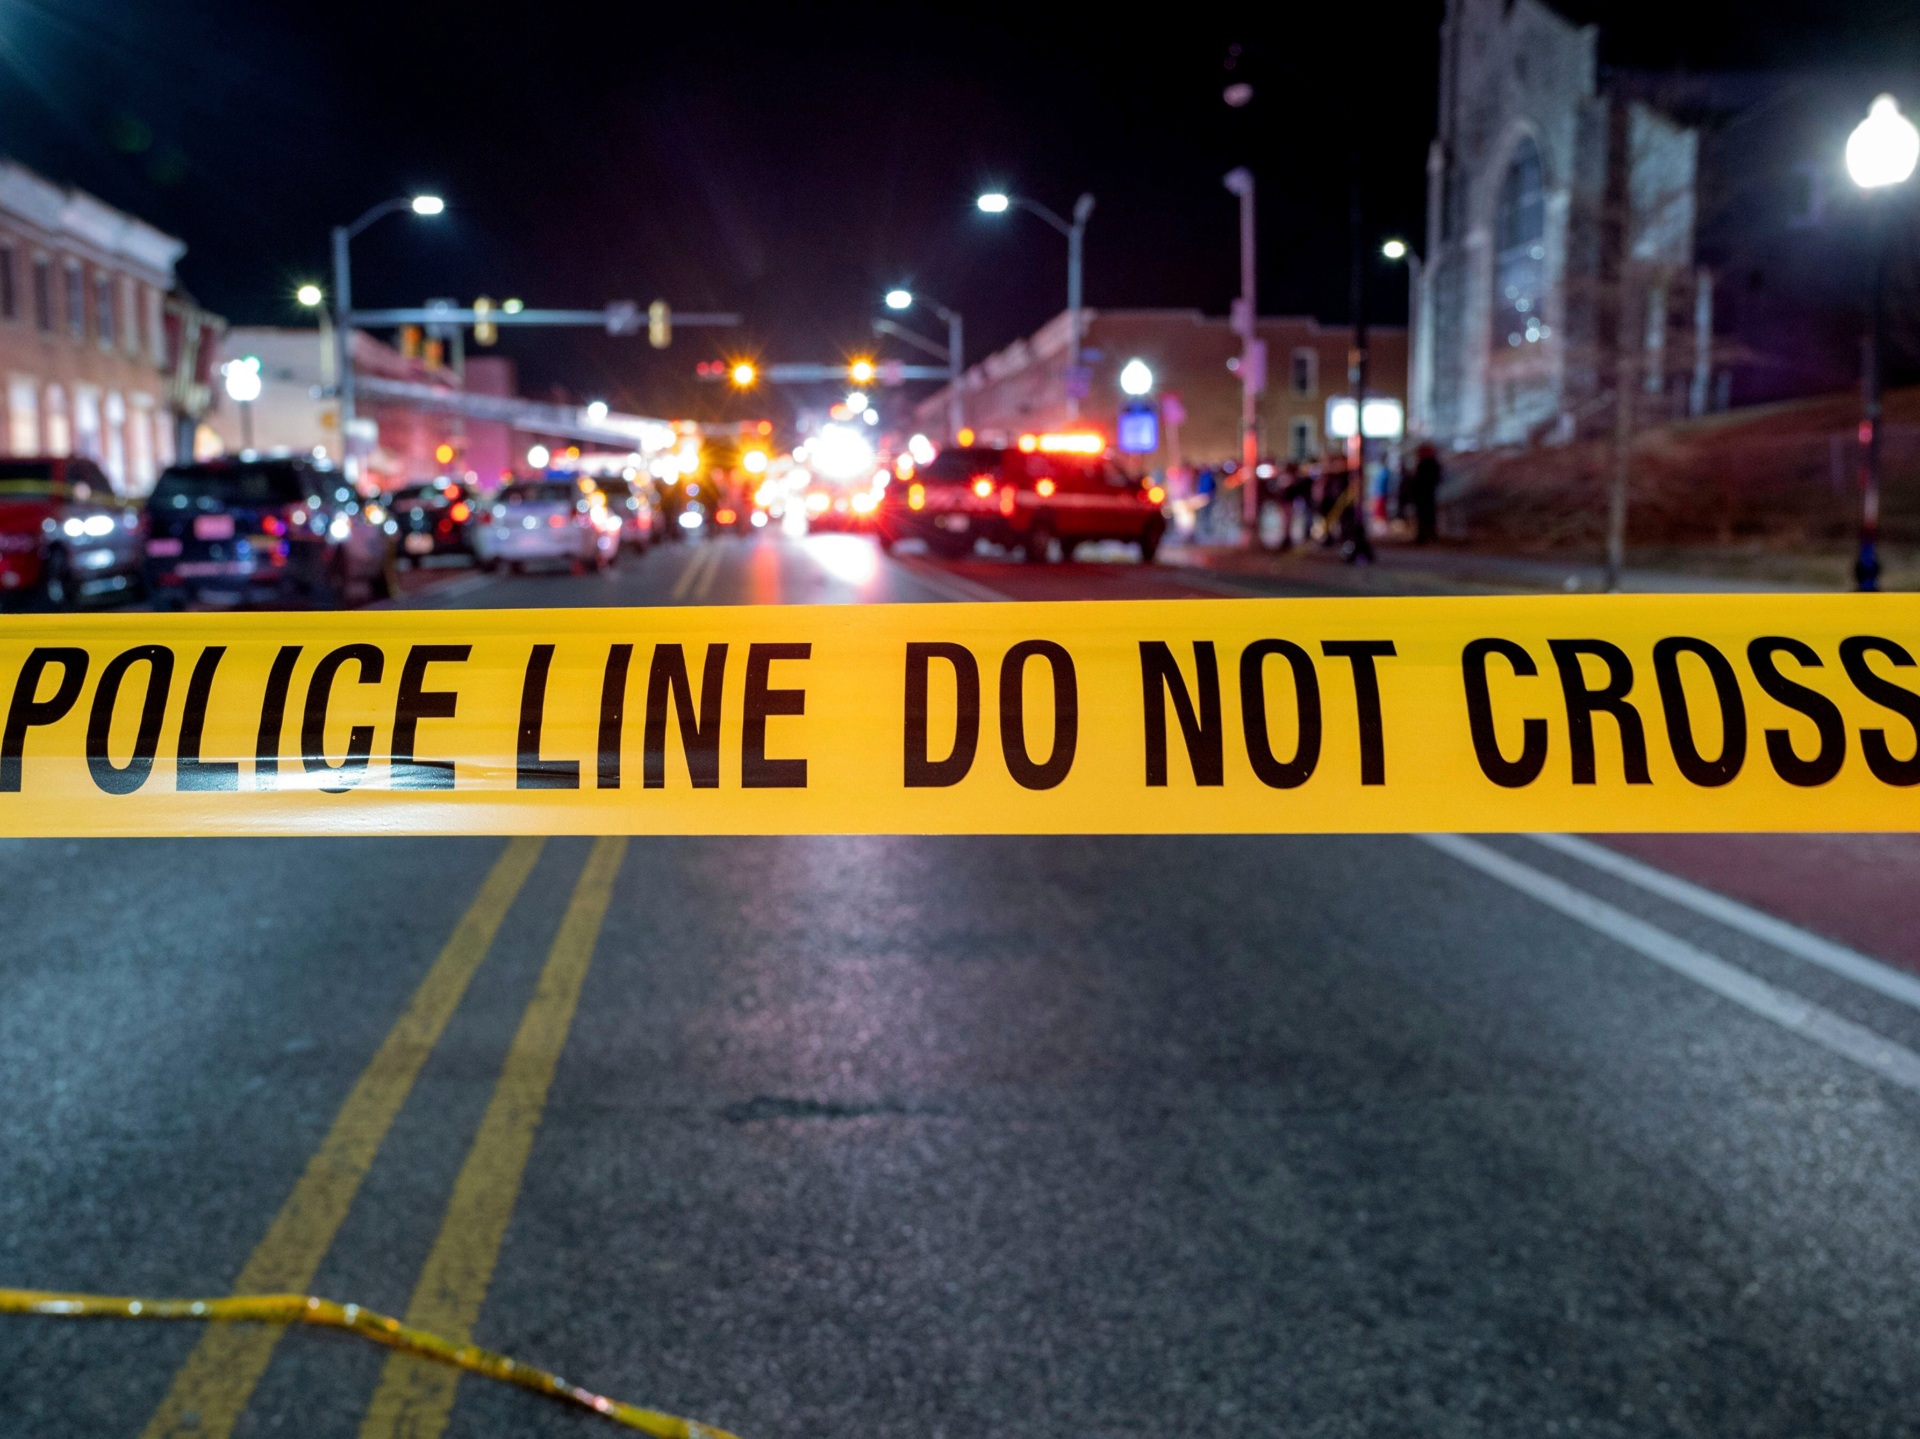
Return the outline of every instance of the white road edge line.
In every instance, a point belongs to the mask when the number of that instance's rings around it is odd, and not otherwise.
[[[1429,845],[1577,921],[1732,1002],[1908,1090],[1920,1093],[1920,1055],[1824,1008],[1769,983],[1661,929],[1484,844],[1455,834],[1418,835]]]
[[[1861,953],[1594,842],[1568,835],[1534,834],[1527,837],[1537,843],[1771,945],[1791,955],[1920,1011],[1920,979]]]

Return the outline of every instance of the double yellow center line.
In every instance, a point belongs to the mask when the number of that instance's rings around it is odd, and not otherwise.
[[[618,837],[597,840],[583,869],[454,1191],[440,1231],[406,1313],[407,1322],[460,1344],[470,1340],[515,1202],[555,1067],[567,1036],[627,844]],[[542,852],[542,839],[516,839],[508,845],[403,1013],[349,1094],[325,1139],[235,1282],[235,1294],[307,1292],[389,1129]],[[219,1324],[206,1330],[143,1432],[143,1439],[227,1439],[268,1365],[281,1333],[278,1327]],[[362,1429],[364,1439],[432,1439],[443,1431],[454,1398],[457,1373],[396,1354],[390,1359]]]

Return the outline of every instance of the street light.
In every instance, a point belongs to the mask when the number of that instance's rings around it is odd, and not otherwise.
[[[229,397],[239,406],[241,425],[241,446],[243,453],[254,449],[253,440],[252,407],[262,392],[261,362],[257,356],[245,356],[228,361],[223,367],[224,387]]]
[[[407,208],[419,216],[439,216],[445,209],[444,199],[436,195],[422,194],[409,197],[397,197],[373,206],[350,225],[333,227],[332,247],[335,276],[334,316],[334,366],[337,377],[339,422],[343,470],[350,480],[358,478],[350,441],[356,416],[354,376],[351,360],[352,309],[349,247],[351,240],[381,218]]]
[[[1154,375],[1149,365],[1143,359],[1133,358],[1124,365],[1119,375],[1119,385],[1123,392],[1132,397],[1144,397],[1153,389]]]
[[[1036,215],[1067,238],[1069,247],[1068,289],[1069,333],[1069,361],[1068,394],[1070,418],[1078,419],[1080,393],[1085,387],[1085,377],[1081,374],[1083,238],[1086,225],[1095,207],[1095,197],[1085,192],[1076,200],[1071,223],[1047,207],[1022,196],[993,191],[981,194],[976,201],[979,210],[989,214],[1001,214],[1016,206]]]
[[[1424,357],[1426,343],[1421,305],[1423,268],[1422,257],[1403,240],[1397,237],[1386,240],[1381,247],[1382,257],[1393,262],[1405,262],[1408,267],[1409,294],[1408,299],[1408,330],[1410,341],[1408,387],[1407,429],[1425,433],[1425,383],[1426,363]]]
[[[333,388],[336,378],[334,329],[330,312],[324,303],[324,292],[318,284],[309,282],[299,285],[295,292],[295,299],[300,306],[316,311],[318,324],[320,348],[320,380],[323,390]]]
[[[1242,515],[1248,544],[1256,544],[1260,496],[1256,477],[1259,456],[1258,395],[1265,389],[1265,348],[1257,333],[1257,282],[1254,175],[1246,166],[1236,167],[1222,178],[1223,186],[1239,200],[1241,294],[1235,306],[1235,326],[1244,341],[1239,367],[1242,392],[1241,436],[1242,440]]]
[[[756,382],[758,377],[757,369],[752,363],[743,361],[734,364],[729,371],[729,377],[734,386],[741,389],[751,388]]]
[[[589,423],[596,424],[601,424],[608,418],[609,408],[605,401],[595,399],[586,406],[586,417]]]
[[[928,296],[917,296],[908,289],[896,287],[885,294],[884,301],[888,308],[897,311],[909,310],[918,298],[947,325],[948,333],[945,357],[948,365],[948,436],[955,444],[964,425],[962,383],[964,369],[962,316]],[[940,354],[939,345],[889,321],[875,321],[875,330],[894,335],[936,356]],[[981,209],[989,209],[985,202],[989,197],[982,196]]]
[[[1868,331],[1863,378],[1862,466],[1861,471],[1862,505],[1858,551],[1854,571],[1858,590],[1877,591],[1881,567],[1877,554],[1882,438],[1882,376],[1886,321],[1887,227],[1884,202],[1876,200],[1875,193],[1906,184],[1920,161],[1920,131],[1902,114],[1893,96],[1883,94],[1873,101],[1868,114],[1849,136],[1845,154],[1848,173],[1868,197],[1872,248]]]

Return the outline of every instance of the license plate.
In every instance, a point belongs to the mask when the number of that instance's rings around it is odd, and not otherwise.
[[[175,570],[178,575],[189,578],[216,576],[227,576],[250,573],[253,567],[249,561],[191,561],[176,565]]]
[[[404,538],[404,549],[407,554],[418,555],[430,554],[435,546],[432,536],[421,534],[410,534]]]
[[[244,597],[240,591],[201,589],[196,596],[199,602],[212,606],[238,606]]]
[[[207,541],[231,539],[236,531],[232,515],[219,514],[197,516],[194,521],[193,532],[196,539]]]
[[[970,530],[970,519],[963,515],[950,515],[940,517],[936,522],[938,526],[949,531],[963,533]]]

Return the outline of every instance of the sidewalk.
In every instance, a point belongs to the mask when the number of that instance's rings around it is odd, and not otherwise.
[[[1306,543],[1279,555],[1219,545],[1167,544],[1161,551],[1162,562],[1236,581],[1275,583],[1333,593],[1400,595],[1522,593],[1596,593],[1605,589],[1603,566],[1575,558],[1557,559],[1501,555],[1446,544],[1421,548],[1390,540],[1376,542],[1377,560],[1371,564],[1346,564],[1337,550]],[[1772,579],[1682,570],[1632,567],[1623,574],[1622,590],[1635,593],[1831,593],[1836,586],[1795,579]]]

